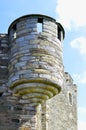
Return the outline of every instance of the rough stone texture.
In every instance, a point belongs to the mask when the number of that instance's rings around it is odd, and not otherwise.
[[[0,93],[2,93],[6,91],[7,90],[7,86],[8,72],[8,67],[7,69],[8,63],[8,35],[6,34],[0,34]]]
[[[46,127],[47,128],[42,130],[64,130],[62,129],[67,130],[77,130],[77,87],[74,83],[73,85],[73,81],[71,77],[68,73],[65,73],[64,76],[65,77],[64,81],[64,85],[60,94],[55,96],[55,97],[52,98],[47,101],[46,102],[45,108],[43,104],[44,109],[43,114],[45,115],[45,119],[44,122]]]
[[[62,45],[61,41],[57,38],[57,28],[59,25],[51,18],[40,16],[40,17],[35,15],[31,16],[23,17],[18,20],[14,21],[12,25],[9,28],[10,53],[9,64],[8,68],[9,70],[9,86],[14,91],[12,92],[18,96],[22,97],[22,99],[18,102],[22,103],[26,102],[27,103],[41,103],[59,93],[60,89],[63,84],[63,70],[62,51]],[[42,32],[38,32],[37,23],[41,23],[42,28]],[[60,28],[63,33],[62,27],[60,27]]]
[[[64,36],[64,30],[60,24],[56,22],[53,18],[47,16],[41,15],[28,15],[20,18],[14,21],[10,26],[8,30],[8,34],[0,34],[0,130],[58,130],[77,130],[77,87],[73,83],[73,81],[71,77],[68,73],[64,73],[63,62],[62,58],[63,52],[62,53],[63,47],[62,43]],[[40,23],[42,27],[41,33],[39,28],[37,27],[38,23]]]

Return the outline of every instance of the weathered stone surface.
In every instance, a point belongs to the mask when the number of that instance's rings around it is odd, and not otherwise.
[[[73,83],[73,81],[71,77],[68,73],[65,73],[64,76],[65,77],[64,81],[64,85],[60,94],[48,100],[47,99],[46,105],[45,107],[43,103],[43,112],[47,121],[44,121],[47,126],[46,130],[64,130],[62,129],[66,130],[68,129],[73,130],[77,130],[77,88]],[[70,95],[71,93],[71,101],[70,98],[69,93]]]
[[[27,15],[16,20],[9,26],[8,34],[0,34],[0,130],[58,130],[64,130],[77,130],[77,89],[73,82],[72,78],[68,73],[64,73],[63,60],[63,46],[62,42],[64,37],[64,31],[63,27],[52,18],[42,15]],[[42,27],[42,29],[40,32],[37,24],[40,23]]]

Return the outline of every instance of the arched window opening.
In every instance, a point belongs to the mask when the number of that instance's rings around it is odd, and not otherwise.
[[[37,29],[38,33],[42,32],[42,30],[43,18],[38,18]]]
[[[73,98],[71,93],[70,92],[68,96],[70,105],[74,104],[73,103]]]

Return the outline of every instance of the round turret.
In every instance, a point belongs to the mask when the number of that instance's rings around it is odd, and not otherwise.
[[[10,48],[9,52],[10,58],[8,69],[9,69],[9,85],[12,90],[14,95],[20,97],[19,103],[27,103],[29,104],[34,103],[36,104],[41,103],[46,100],[54,96],[59,93],[63,84],[63,74],[62,47],[62,41],[64,37],[64,30],[62,26],[58,23],[57,24],[56,20],[48,16],[35,14],[33,15],[27,15],[19,18],[14,21],[10,26],[8,31],[9,37],[9,44]]]

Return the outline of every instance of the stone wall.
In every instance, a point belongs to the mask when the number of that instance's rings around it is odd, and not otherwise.
[[[63,37],[61,37],[63,34],[63,28],[53,19],[52,18],[41,15],[29,15],[25,17],[22,17],[14,21],[9,28],[9,35],[10,47],[9,51],[10,53],[8,70],[9,68],[9,77],[8,82],[9,80],[9,86],[12,90],[13,93],[22,98],[19,102],[36,103],[42,103],[43,101],[48,99],[59,93],[62,85],[63,85],[63,69],[62,50],[62,45],[61,41]],[[41,23],[42,28],[41,32],[38,32],[37,23]],[[58,33],[60,33],[61,33],[59,39],[58,38]],[[58,28],[60,28],[60,31],[58,32]]]
[[[2,92],[2,94],[7,90],[7,86],[8,74],[8,48],[9,50],[8,45],[8,35],[6,34],[0,34],[0,95]]]
[[[45,108],[43,104],[44,111],[43,112],[44,119],[45,117],[44,123],[46,127],[47,128],[42,130],[64,130],[62,129],[67,130],[77,130],[77,87],[74,83],[73,85],[73,80],[69,74],[67,73],[65,73],[64,76],[64,85],[60,94],[50,99],[46,102],[46,105]]]
[[[20,18],[14,21],[10,26],[8,30],[8,34],[0,34],[0,130],[58,130],[77,130],[77,87],[73,83],[73,81],[71,77],[68,73],[64,73],[63,62],[63,51],[62,53],[63,47],[62,43],[64,36],[64,30],[60,24],[56,22],[56,20],[50,17],[42,15],[28,15]],[[40,28],[37,27],[40,22],[42,29],[40,33]]]
[[[72,79],[68,73],[67,73],[63,76],[65,76],[64,81],[64,85],[62,89],[62,92],[54,97],[50,99],[41,105],[35,108],[36,107],[31,107],[27,105],[29,104],[24,105],[18,104],[16,100],[14,103],[12,98],[11,102],[7,100],[7,96],[2,96],[0,99],[0,130],[5,130],[3,129],[10,130],[18,130],[16,129],[22,130],[26,128],[28,128],[25,130],[34,130],[35,127],[38,130],[58,130],[56,129],[60,130],[64,129],[65,130],[77,130],[77,86],[74,84]],[[69,96],[71,93],[71,97]]]

